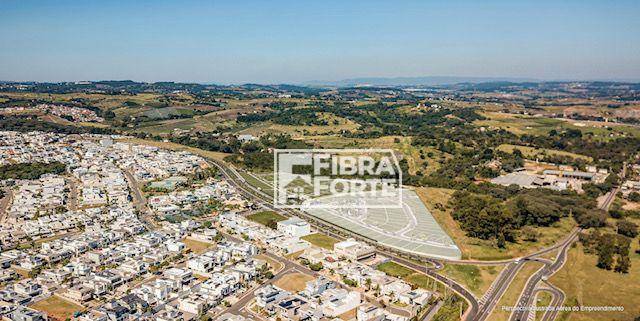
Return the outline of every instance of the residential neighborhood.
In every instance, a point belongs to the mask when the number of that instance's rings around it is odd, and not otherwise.
[[[257,215],[273,215],[248,199],[214,170],[205,158],[183,151],[175,151],[129,142],[127,137],[85,134],[71,135],[32,132],[28,133],[0,132],[0,165],[55,163],[64,164],[64,171],[43,174],[35,179],[12,178],[0,181],[7,203],[1,208],[0,227],[1,265],[0,314],[6,320],[285,320],[384,320],[407,321],[433,306],[440,293],[412,286],[375,268],[388,260],[371,246],[353,239],[337,240],[330,248],[305,239],[318,233],[309,222],[297,217],[283,218],[273,224],[262,224],[252,218]]]

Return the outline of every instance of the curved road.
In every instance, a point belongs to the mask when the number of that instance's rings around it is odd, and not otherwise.
[[[532,303],[535,298],[535,293],[536,288],[541,281],[545,281],[559,270],[560,270],[566,261],[567,256],[567,252],[571,244],[578,238],[574,234],[561,248],[558,255],[555,260],[551,263],[545,260],[537,260],[544,263],[545,265],[529,278],[521,294],[517,304],[518,309],[532,306]],[[510,321],[525,321],[530,311],[526,309],[519,309],[511,314]]]

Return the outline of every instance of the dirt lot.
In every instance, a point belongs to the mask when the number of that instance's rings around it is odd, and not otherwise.
[[[284,276],[278,280],[274,282],[274,285],[287,291],[293,292],[297,292],[302,290],[305,288],[306,282],[314,279],[313,277],[305,274],[299,273],[291,273]]]

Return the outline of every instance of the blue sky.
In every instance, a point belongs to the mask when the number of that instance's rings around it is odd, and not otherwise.
[[[68,81],[73,80],[128,79],[143,81],[178,81],[220,83],[289,83],[313,80],[334,80],[359,77],[442,76],[525,77],[543,79],[640,79],[640,1],[370,1],[89,1],[54,1],[2,0],[0,4],[0,80]]]

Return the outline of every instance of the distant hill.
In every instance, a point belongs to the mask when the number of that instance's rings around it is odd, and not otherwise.
[[[429,76],[425,77],[398,77],[390,78],[380,77],[358,78],[347,79],[335,81],[311,81],[303,83],[304,85],[319,86],[332,86],[337,87],[360,86],[428,86],[447,85],[463,83],[476,83],[499,82],[511,82],[515,83],[526,82],[537,82],[538,80],[526,78],[492,77],[466,77],[444,76]]]

